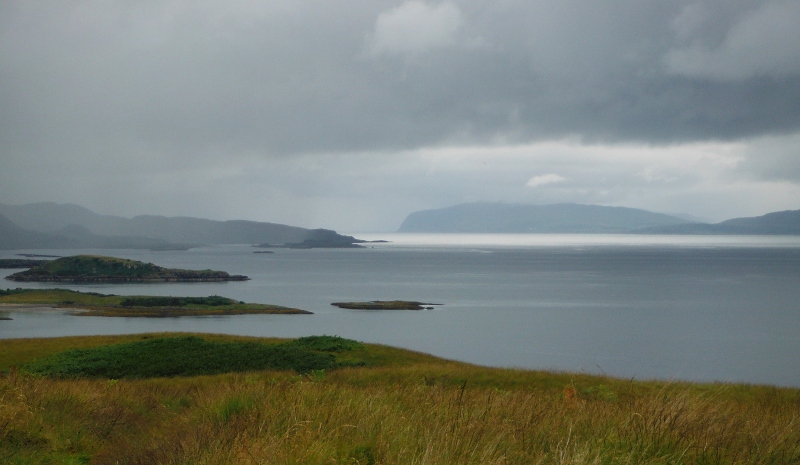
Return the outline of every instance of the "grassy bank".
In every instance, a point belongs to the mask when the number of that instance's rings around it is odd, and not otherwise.
[[[0,291],[0,304],[20,304],[56,306],[60,308],[71,308],[76,310],[71,314],[82,316],[150,317],[165,317],[252,314],[311,314],[311,312],[299,309],[265,304],[247,303],[219,296],[197,297],[131,296],[110,295],[88,292],[81,292],[64,289],[9,289]]]
[[[0,341],[0,408],[0,455],[7,463],[248,464],[266,463],[455,464],[699,463],[714,464],[755,463],[800,463],[800,390],[758,386],[643,382],[582,375],[478,367],[393,348],[370,345],[333,348],[339,358],[362,361],[366,366],[306,372],[262,370],[204,376],[136,379],[61,379],[33,376],[12,368],[72,348],[101,348],[110,344],[134,343],[172,335],[137,335],[133,336]],[[275,340],[203,335],[204,341],[275,344]]]

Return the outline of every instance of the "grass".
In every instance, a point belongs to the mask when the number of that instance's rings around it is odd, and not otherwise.
[[[0,303],[15,304],[48,305],[75,309],[74,315],[83,316],[150,317],[165,317],[252,314],[311,314],[307,311],[293,308],[265,304],[247,303],[219,296],[196,297],[121,296],[59,289],[9,289],[4,291],[0,289]]]
[[[90,348],[67,350],[42,359],[32,361],[20,367],[27,373],[56,378],[107,378],[112,379],[210,375],[222,373],[269,370],[293,370],[299,373],[306,373],[316,370],[328,370],[358,363],[337,361],[335,353],[345,350],[357,342],[328,336],[306,338],[301,344],[296,341],[278,344],[267,344],[255,341],[208,341],[196,336],[160,337],[141,341]]]
[[[263,370],[188,377],[120,379],[61,379],[29,375],[10,369],[0,376],[0,455],[5,463],[240,464],[618,464],[781,464],[800,463],[800,390],[764,386],[646,382],[583,375],[478,367],[393,348],[341,341],[331,337],[288,342],[298,348],[337,349],[330,354],[362,358],[368,366],[309,372]],[[0,366],[20,365],[72,348],[184,337],[159,335],[0,341]],[[203,340],[224,343],[276,344],[276,340],[204,335]]]

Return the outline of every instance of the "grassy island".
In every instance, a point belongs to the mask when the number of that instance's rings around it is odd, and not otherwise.
[[[380,301],[358,302],[335,302],[331,304],[340,308],[364,310],[414,310],[433,309],[433,306],[442,304],[426,303],[415,301],[410,301],[395,300],[391,301]]]
[[[28,270],[9,275],[5,279],[21,282],[92,283],[138,283],[161,282],[203,282],[236,281],[248,280],[248,276],[238,275],[231,275],[224,271],[169,269],[152,264],[133,260],[91,255],[80,255],[60,258],[43,263]]]
[[[800,462],[800,390],[765,386],[635,381],[580,374],[489,368],[449,361],[410,351],[326,336],[303,338],[291,341],[216,335],[139,335],[0,340],[0,456],[5,464],[65,463],[118,464],[253,464],[276,463],[311,464],[616,464],[787,464]]]
[[[123,296],[102,294],[90,292],[81,292],[63,289],[10,289],[4,291],[0,289],[0,304],[21,304],[51,306],[62,308],[74,309],[73,315],[82,316],[152,317],[204,316],[211,315],[270,314],[311,314],[311,312],[294,308],[263,304],[247,303],[219,296],[199,297],[147,296]]]

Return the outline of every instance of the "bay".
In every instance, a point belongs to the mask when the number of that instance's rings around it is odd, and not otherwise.
[[[262,315],[152,319],[75,317],[57,311],[37,312],[5,311],[11,321],[0,321],[0,338],[180,331],[287,337],[327,334],[413,349],[444,357],[484,365],[606,374],[625,378],[739,382],[800,387],[800,237],[728,236],[534,235],[488,235],[360,234],[365,239],[389,239],[393,242],[368,244],[366,249],[275,250],[274,254],[254,254],[254,248],[242,245],[205,247],[183,251],[84,250],[62,251],[3,251],[3,259],[24,252],[59,255],[93,253],[135,259],[167,267],[221,270],[251,276],[251,281],[220,283],[58,286],[101,293],[196,296],[220,295],[250,302],[270,303],[311,310],[315,315]],[[330,302],[398,299],[444,304],[428,311],[362,311],[334,308]],[[52,285],[6,282],[8,287],[46,288]]]

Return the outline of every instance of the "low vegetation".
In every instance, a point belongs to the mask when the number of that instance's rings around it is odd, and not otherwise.
[[[156,341],[192,348],[198,338],[164,334],[0,341],[0,440],[0,455],[5,463],[178,464],[252,464],[275,463],[300,464],[617,464],[787,464],[800,462],[800,390],[764,386],[646,382],[573,374],[486,368],[448,361],[421,354],[331,337],[306,338],[290,342],[217,335],[200,335],[202,342],[251,351],[251,344],[332,355],[339,364],[358,361],[362,366],[304,370],[258,369],[211,375],[159,377],[135,376],[69,378],[51,373],[30,374],[25,370],[65,356],[64,350],[94,348],[95,353],[125,358],[136,354],[118,352],[120,347],[140,351]]]
[[[415,301],[410,301],[395,300],[391,301],[381,301],[359,302],[334,302],[331,305],[346,309],[373,310],[414,310],[433,309],[432,306],[441,304],[426,303]]]
[[[63,289],[17,289],[0,290],[0,304],[23,304],[56,306],[62,308],[74,309],[73,315],[84,316],[152,317],[206,316],[211,315],[265,314],[311,314],[311,312],[294,308],[266,304],[248,303],[219,296],[197,297],[147,296],[122,296],[89,292],[82,292]]]
[[[141,341],[90,348],[68,350],[24,365],[22,369],[29,373],[56,378],[103,378],[114,379],[209,375],[223,373],[265,370],[293,370],[299,373],[306,373],[315,370],[328,370],[343,366],[350,366],[355,363],[338,361],[334,354],[348,349],[356,342],[328,336],[277,344],[266,344],[254,341],[208,341],[196,336],[156,338]]]
[[[93,255],[79,255],[77,256],[65,257],[45,262],[28,270],[9,275],[5,279],[23,282],[101,283],[154,282],[200,282],[223,281],[238,281],[250,279],[245,276],[239,275],[231,275],[224,271],[204,270],[189,270],[164,268],[153,264],[133,260]]]

